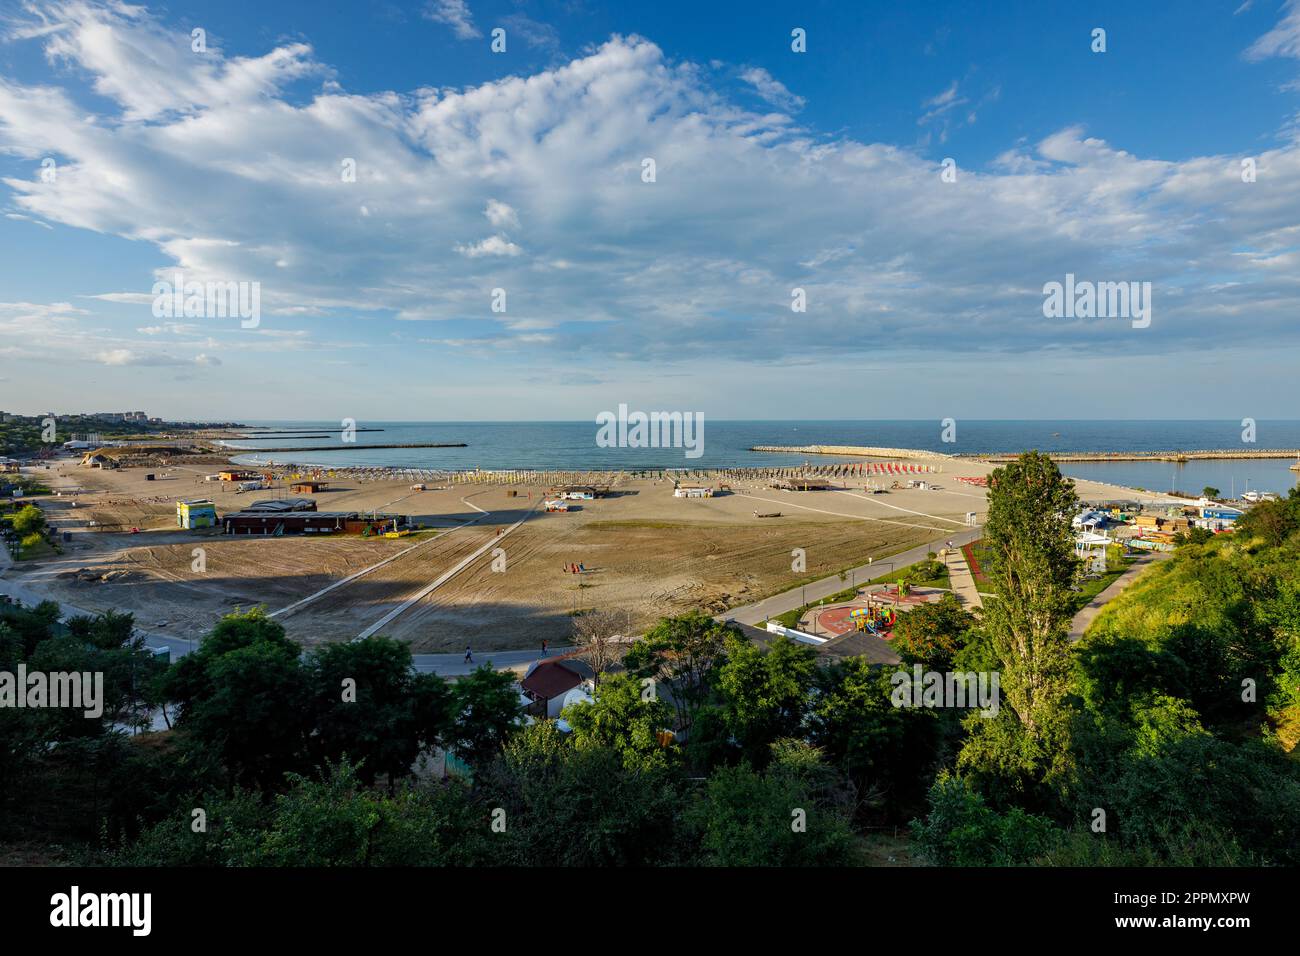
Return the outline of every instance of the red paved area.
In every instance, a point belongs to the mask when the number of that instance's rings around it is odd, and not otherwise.
[[[812,629],[815,634],[837,636],[855,631],[856,627],[851,618],[851,612],[867,606],[866,601],[858,601],[853,603],[827,608],[819,612],[814,612],[814,625]],[[895,602],[892,590],[887,592],[879,591],[873,593],[879,598],[887,596],[886,603],[897,608],[900,614],[917,605],[937,601],[943,592],[924,588],[920,592],[912,592]],[[877,629],[877,635],[886,640],[892,639],[893,633],[892,629]]]

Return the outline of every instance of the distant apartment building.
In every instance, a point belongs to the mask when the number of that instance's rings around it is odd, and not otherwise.
[[[136,422],[147,422],[149,419],[146,413],[142,411],[126,411],[122,412],[102,412],[90,413],[87,417],[111,421]]]

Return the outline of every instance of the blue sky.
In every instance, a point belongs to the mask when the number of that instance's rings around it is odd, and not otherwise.
[[[160,7],[74,1],[0,5],[0,408],[32,412],[141,408],[174,418],[588,419],[619,404],[741,418],[1293,417],[1300,272],[1300,4],[1255,2],[925,4],[484,2],[352,3],[344,14],[317,3],[179,2]],[[1151,282],[1154,320],[1144,329],[1118,319],[1045,318],[1042,287],[1069,274],[1093,281]],[[261,322],[155,316],[152,284],[180,269],[188,280],[259,283]],[[807,52],[790,50],[794,27],[807,31]],[[792,289],[805,290],[807,312],[791,311]],[[492,289],[506,290],[506,312],[492,312]],[[505,29],[506,52],[491,52],[493,29]],[[191,50],[193,28],[206,30],[206,51]],[[1106,52],[1092,52],[1095,27],[1106,30]],[[343,159],[356,160],[356,182],[339,175]],[[1241,181],[1245,158],[1257,164],[1255,182]],[[641,179],[646,157],[656,160],[655,182]],[[957,181],[939,175],[951,157]]]

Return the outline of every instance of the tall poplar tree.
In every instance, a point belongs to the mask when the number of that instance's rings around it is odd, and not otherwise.
[[[984,604],[983,622],[1001,668],[1002,713],[1000,719],[970,718],[971,735],[961,761],[970,769],[993,774],[1016,789],[1057,779],[1069,766],[1069,716],[1064,706],[1071,666],[1068,632],[1072,614],[1071,590],[1077,571],[1071,522],[1079,504],[1071,480],[1064,478],[1048,456],[1035,451],[1022,454],[1017,460],[993,472],[989,484],[989,512],[983,539],[991,554],[987,573],[996,598]]]

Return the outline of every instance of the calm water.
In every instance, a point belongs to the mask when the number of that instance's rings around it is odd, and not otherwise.
[[[358,427],[385,429],[356,435],[358,450],[334,452],[276,453],[268,457],[327,466],[380,466],[467,469],[547,468],[558,469],[634,469],[790,465],[803,461],[834,462],[843,458],[747,452],[749,446],[837,444],[915,448],[951,453],[1011,453],[1033,448],[1052,452],[1242,449],[1240,421],[958,421],[956,442],[944,443],[939,421],[706,421],[702,456],[689,460],[682,449],[600,448],[595,443],[597,428],[595,422],[398,422],[358,421]],[[1296,484],[1287,459],[1194,461],[1181,465],[1165,462],[1123,462],[1062,465],[1066,474],[1156,490],[1198,492],[1208,484],[1226,493],[1251,489],[1284,492]],[[246,424],[330,433],[331,439],[275,439],[239,443],[244,447],[299,447],[340,442],[338,421],[259,421]],[[1300,421],[1258,421],[1256,448],[1300,448]],[[421,442],[466,442],[468,448],[363,450],[367,443],[417,443]],[[250,454],[239,459],[250,463],[263,461],[269,456]]]

